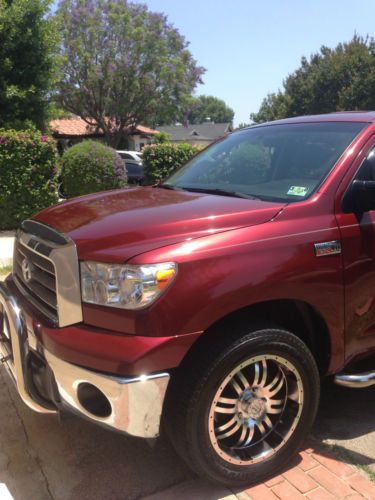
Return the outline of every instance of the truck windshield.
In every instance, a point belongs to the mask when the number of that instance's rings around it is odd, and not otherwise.
[[[306,123],[262,126],[247,129],[234,133],[223,140],[214,144],[195,157],[170,177],[162,187],[248,198],[252,197],[272,201],[296,201],[308,198],[318,187],[353,140],[367,124],[356,122],[320,122],[318,123]]]

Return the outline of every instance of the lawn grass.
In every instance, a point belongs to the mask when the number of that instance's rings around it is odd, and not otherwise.
[[[361,469],[370,477],[371,481],[373,481],[375,484],[375,472],[367,465],[359,465],[357,466]]]
[[[349,451],[336,444],[332,443],[324,443],[323,441],[322,446],[328,449],[327,450],[331,451],[332,455],[336,456],[337,459],[354,466],[366,473],[370,480],[375,483],[375,472],[367,465],[356,463]]]

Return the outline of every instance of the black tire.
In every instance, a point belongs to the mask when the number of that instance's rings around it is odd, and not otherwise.
[[[246,486],[265,480],[280,471],[298,450],[309,432],[315,418],[320,396],[320,382],[318,370],[313,356],[305,344],[290,331],[257,327],[249,333],[237,330],[225,336],[211,337],[211,344],[186,360],[172,378],[167,396],[164,423],[167,434],[179,454],[197,474],[217,483],[233,486]],[[241,391],[245,386],[245,374],[250,380],[254,373],[253,384],[240,393],[234,382],[240,375],[244,375],[241,379]],[[233,435],[223,438],[224,432],[220,428],[228,429],[229,421],[216,421],[226,418],[234,421],[229,428]],[[238,396],[237,403],[233,403],[233,399],[221,397],[231,391]],[[268,450],[265,458],[260,458],[262,449]],[[223,407],[230,408],[230,416],[223,412]],[[247,445],[247,437],[252,433],[251,443]],[[281,386],[275,396],[282,399],[273,399],[275,390]],[[259,397],[266,393],[268,397]],[[235,453],[232,446],[237,446]]]

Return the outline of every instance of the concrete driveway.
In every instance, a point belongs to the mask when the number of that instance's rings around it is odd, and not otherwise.
[[[0,231],[0,271],[3,266],[8,266],[12,264],[13,253],[14,237],[14,231]]]
[[[152,448],[145,440],[124,437],[107,431],[88,422],[69,415],[60,421],[55,417],[35,414],[21,402],[4,368],[0,368],[0,483],[4,483],[13,497],[21,500],[67,499],[133,499],[167,487],[193,476],[164,439],[159,439]]]
[[[36,415],[20,401],[4,369],[0,367],[0,480],[14,498],[22,500],[67,499],[120,499],[129,500],[144,497],[195,477],[176,454],[166,439],[161,438],[151,446],[145,441],[112,433],[73,416],[64,417],[60,422],[54,417]],[[321,409],[313,434],[317,438],[336,443],[339,451],[345,453],[345,461],[356,464],[361,463],[375,469],[375,388],[355,392],[328,384],[324,387]],[[202,484],[198,488],[195,482],[196,495],[183,497],[202,500],[226,497],[224,489]],[[226,498],[236,498],[232,494]]]

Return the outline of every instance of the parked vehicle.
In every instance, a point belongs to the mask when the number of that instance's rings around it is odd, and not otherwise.
[[[51,414],[68,409],[108,428],[139,437],[155,438],[162,425],[178,452],[196,472],[216,482],[240,486],[263,480],[280,470],[301,445],[314,420],[319,400],[320,377],[334,375],[337,383],[349,387],[364,387],[375,383],[375,371],[360,373],[352,371],[354,361],[375,353],[375,111],[294,118],[242,129],[204,150],[162,184],[151,187],[136,187],[84,196],[47,209],[23,223],[16,237],[13,273],[0,285],[1,329],[0,352],[24,402],[35,411]]]
[[[142,164],[138,162],[130,160],[125,160],[125,165],[127,173],[127,179],[129,184],[134,184],[141,185],[144,181],[144,168]]]
[[[132,151],[116,151],[124,160],[127,172],[128,184],[134,184],[141,185],[144,180],[144,168],[142,164],[142,158],[140,152]]]

